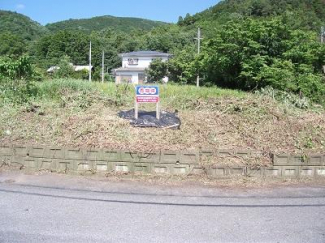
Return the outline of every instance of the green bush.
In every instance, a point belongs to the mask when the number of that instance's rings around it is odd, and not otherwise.
[[[18,104],[26,103],[31,97],[35,97],[37,94],[37,89],[34,80],[37,80],[41,78],[41,76],[35,69],[31,64],[28,57],[23,56],[17,60],[13,60],[9,58],[0,58],[0,99],[1,105],[7,102]]]
[[[72,64],[70,62],[70,57],[66,55],[60,60],[60,61],[58,65],[58,69],[54,71],[54,77],[57,78],[69,78],[73,75],[74,71]]]
[[[8,102],[16,104],[22,104],[28,102],[31,97],[36,97],[38,92],[34,82],[33,81],[21,80],[13,80],[6,78],[8,79],[1,79],[0,82],[0,105],[3,105]]]
[[[280,18],[266,19],[261,20],[248,18],[243,21],[231,21],[227,23],[211,38],[203,43],[202,52],[196,57],[196,61],[200,69],[200,73],[204,78],[203,83],[212,83],[221,87],[240,89],[249,91],[263,88],[267,86],[271,86],[276,89],[305,96],[315,102],[324,103],[324,95],[325,83],[321,76],[321,72],[325,59],[325,46],[320,43],[316,32],[310,31],[303,31],[290,28],[284,20]]]
[[[0,57],[0,79],[5,79],[7,78],[12,80],[16,79],[21,80],[21,79],[28,80],[32,80],[39,79],[40,74],[36,72],[29,59],[29,57],[25,56],[23,56],[16,60],[9,58]]]

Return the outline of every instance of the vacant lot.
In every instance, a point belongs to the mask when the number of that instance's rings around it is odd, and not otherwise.
[[[295,107],[300,103],[293,98],[277,101],[274,96],[275,92],[265,92],[261,94],[246,93],[215,88],[199,88],[188,86],[179,86],[175,85],[161,86],[162,109],[174,112],[176,109],[182,122],[181,128],[177,130],[146,128],[135,128],[129,125],[129,121],[118,118],[117,113],[121,110],[133,109],[134,86],[122,86],[116,87],[112,84],[98,84],[75,80],[56,80],[37,83],[38,96],[26,104],[20,105],[14,105],[9,102],[4,103],[0,108],[0,144],[27,144],[107,148],[137,151],[163,150],[214,149],[247,149],[260,151],[266,154],[270,152],[325,153],[325,112],[322,107],[311,105],[307,108],[303,109]],[[155,105],[141,106],[141,109],[154,110]]]

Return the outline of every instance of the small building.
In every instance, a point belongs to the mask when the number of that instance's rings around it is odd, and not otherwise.
[[[155,59],[160,58],[164,61],[167,61],[171,55],[171,54],[153,51],[135,51],[137,52],[123,53],[118,55],[122,58],[122,67],[113,70],[113,74],[115,77],[115,84],[126,83],[141,84],[147,81],[145,70],[149,67],[151,62]]]
[[[84,70],[89,72],[89,65],[73,65],[71,62],[70,65],[72,67],[75,72],[82,71]],[[53,73],[61,68],[58,66],[51,66],[48,70],[47,68],[47,73]],[[93,67],[94,66],[91,66],[91,70]]]

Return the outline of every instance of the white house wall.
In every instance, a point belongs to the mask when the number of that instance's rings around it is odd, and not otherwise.
[[[132,83],[134,84],[138,84],[138,72],[120,72],[119,71],[118,76],[132,76]],[[120,81],[123,82],[123,80]]]
[[[153,59],[157,59],[156,58],[148,57],[123,57],[122,63],[122,67],[125,68],[148,68]],[[138,59],[138,65],[129,65],[129,63],[128,59],[131,59],[129,58],[134,59]],[[163,61],[167,61],[168,59],[167,57],[163,57],[161,58]]]

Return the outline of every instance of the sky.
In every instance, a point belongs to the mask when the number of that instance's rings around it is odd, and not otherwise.
[[[18,0],[0,0],[0,10],[9,10],[23,14],[40,23],[43,25],[64,20],[72,19],[89,18],[97,16],[108,15],[123,17],[136,17],[173,23],[177,23],[179,15],[185,17],[186,13],[195,14],[217,4],[220,0],[89,0]]]

